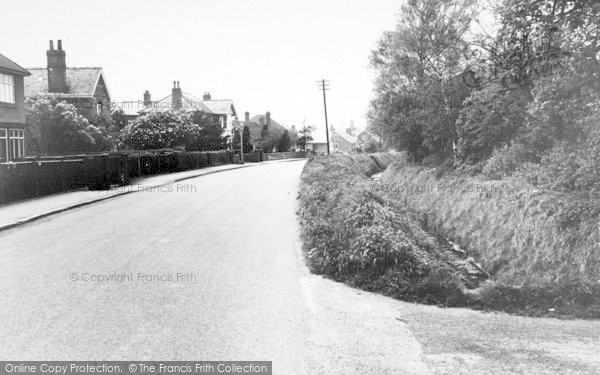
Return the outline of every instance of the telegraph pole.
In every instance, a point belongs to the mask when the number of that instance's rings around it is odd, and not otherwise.
[[[328,121],[327,110],[326,97],[326,93],[329,89],[329,81],[325,79],[321,79],[323,80],[317,81],[320,91],[321,89],[323,93],[324,108],[325,120],[326,129],[327,151],[328,155],[330,155],[330,145],[329,138]]]

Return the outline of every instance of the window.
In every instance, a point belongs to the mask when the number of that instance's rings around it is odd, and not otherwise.
[[[8,155],[9,157],[8,150],[8,143],[7,130],[5,129],[0,129],[0,162],[4,162],[8,161]]]
[[[0,73],[0,102],[5,103],[9,103],[13,104],[16,102],[15,95],[15,89],[14,76]]]
[[[10,129],[9,134],[10,138],[9,141],[11,148],[11,152],[13,160],[14,159],[22,157],[25,155],[24,132],[22,129]]]
[[[96,112],[97,116],[101,116],[102,114],[102,103],[97,103],[96,106]]]

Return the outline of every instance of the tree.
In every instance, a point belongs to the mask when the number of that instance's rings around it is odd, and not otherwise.
[[[302,149],[304,152],[306,149],[306,144],[311,141],[313,140],[312,133],[315,127],[311,126],[303,126],[303,127],[299,132],[300,137],[299,135],[297,142],[298,147]]]
[[[226,148],[226,139],[222,136],[223,130],[219,124],[212,115],[202,111],[196,111],[192,113],[192,122],[200,126],[197,143],[194,145],[193,149],[202,151],[219,150]]]
[[[200,134],[200,126],[192,122],[191,115],[183,111],[177,110],[167,110],[163,111],[154,111],[139,117],[124,129],[121,133],[121,138],[120,147],[131,148],[138,150],[149,149],[170,148],[182,146],[188,149],[195,149],[199,142]]]
[[[454,125],[460,111],[462,102],[469,94],[469,89],[462,81],[462,71],[465,58],[462,52],[470,25],[476,14],[475,0],[431,0],[427,1],[409,0],[401,9],[397,29],[384,35],[371,55],[371,65],[377,72],[375,95],[369,111],[370,129],[376,134],[387,140],[387,145],[407,152],[413,160],[420,161],[429,156],[447,157],[452,155],[453,145],[457,138]]]
[[[128,120],[123,110],[124,109],[119,108],[112,112],[112,118],[111,125],[108,130],[111,134],[114,133],[118,134],[118,133],[128,125]]]
[[[246,126],[244,126],[243,131],[243,142],[244,144],[243,149],[245,153],[252,152],[253,150],[253,146],[251,142],[251,137],[249,128]],[[233,147],[234,151],[241,149],[240,148],[240,139],[239,130],[235,128],[234,133]]]
[[[27,127],[30,151],[44,155],[56,155],[80,152],[93,152],[109,150],[113,149],[113,140],[105,129],[89,124],[88,120],[79,114],[75,106],[55,99],[43,98],[39,99],[27,99],[26,104]]]
[[[290,151],[291,141],[288,130],[285,130],[281,137],[279,141],[278,147],[278,151],[281,152],[286,152]]]

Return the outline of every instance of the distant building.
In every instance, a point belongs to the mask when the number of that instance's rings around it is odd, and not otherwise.
[[[356,150],[357,137],[352,135],[347,132],[333,130],[331,134],[332,151],[335,152],[348,153],[355,152]]]
[[[25,156],[25,124],[24,87],[24,77],[31,75],[28,71],[6,57],[0,54],[0,162],[6,162]]]
[[[62,41],[58,40],[56,50],[52,40],[47,53],[47,68],[29,68],[31,75],[25,78],[25,98],[55,98],[74,105],[80,114],[87,118],[92,123],[96,124],[110,116],[110,106],[111,98],[102,69],[98,67],[66,67],[66,54],[62,47]]]
[[[256,115],[251,118],[249,112],[245,112],[244,121],[240,122],[245,126],[248,127],[251,137],[251,142],[255,150],[262,147],[266,140],[263,139],[262,134],[263,128],[267,127],[269,135],[269,139],[274,140],[279,140],[283,134],[287,129],[282,125],[271,117],[271,113],[268,111],[264,114]],[[277,145],[273,145],[273,150],[269,151],[275,152],[277,148]]]
[[[182,110],[188,112],[201,111],[212,116],[214,123],[219,125],[223,130],[223,136],[231,136],[233,129],[232,123],[237,116],[236,110],[232,100],[212,100],[210,93],[206,92],[201,99],[191,94],[182,91],[179,81],[174,81],[171,94],[157,101],[152,101],[150,92],[146,90],[143,96],[143,101],[122,102],[118,102],[114,104],[115,109],[122,109],[129,120],[135,119],[141,115],[154,111],[158,111],[172,109]]]
[[[371,145],[375,145],[376,148],[379,144],[379,143],[374,135],[365,130],[358,135],[357,140],[356,147],[358,151],[365,152],[367,151],[369,147],[374,147]]]

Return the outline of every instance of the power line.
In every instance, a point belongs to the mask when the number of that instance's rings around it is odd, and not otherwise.
[[[330,89],[329,84],[329,80],[323,79],[319,81],[317,81],[317,84],[320,90],[322,90],[323,94],[324,107],[325,121],[326,129],[327,151],[328,155],[330,155],[330,144],[329,140],[328,119],[327,111],[326,92]]]

